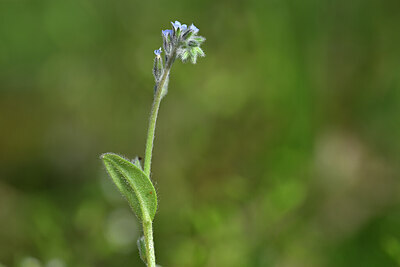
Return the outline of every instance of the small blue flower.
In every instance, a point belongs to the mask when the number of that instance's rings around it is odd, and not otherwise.
[[[173,31],[168,29],[166,30],[162,30],[162,32],[163,36],[167,37],[169,36],[167,35],[172,36]]]
[[[174,27],[175,31],[179,28],[180,30],[181,26],[181,23],[178,21],[174,21],[176,22],[171,22],[172,26]]]
[[[161,46],[159,49],[155,50],[154,49],[154,53],[156,56],[160,56],[162,52]]]
[[[195,34],[196,34],[200,31],[199,30],[196,26],[193,25],[195,24],[191,24],[189,28],[189,30],[193,32]]]
[[[173,27],[174,27],[174,30],[177,31],[178,29],[182,32],[187,30],[188,28],[186,24],[182,24],[178,21],[174,21],[176,22],[171,22]]]

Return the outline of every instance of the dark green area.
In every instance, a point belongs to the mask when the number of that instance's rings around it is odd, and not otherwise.
[[[154,84],[152,75],[153,51],[161,46],[161,30],[169,27],[172,20],[195,24],[207,40],[202,46],[207,56],[194,65],[176,62],[172,70],[168,94],[162,101],[156,134],[152,176],[158,195],[159,205],[154,224],[154,232],[157,262],[163,266],[329,266],[400,266],[400,2],[396,0],[323,0],[176,1],[46,0],[1,0],[0,8],[0,263],[6,266],[78,266],[142,266],[135,243],[141,234],[139,223],[108,177],[99,157],[104,152],[117,152],[129,158],[143,155]]]

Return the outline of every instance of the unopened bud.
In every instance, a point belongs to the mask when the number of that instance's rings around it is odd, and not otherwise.
[[[153,73],[156,82],[158,82],[160,80],[163,73],[163,64],[161,54],[161,48],[159,49],[154,51],[155,55],[156,55],[154,60]]]
[[[163,30],[162,33],[163,40],[163,44],[164,50],[166,54],[167,55],[171,53],[172,44],[172,40],[173,30]]]
[[[146,248],[145,239],[143,235],[142,237],[140,237],[137,241],[137,245],[139,252],[140,257],[145,264],[147,264],[146,253]]]

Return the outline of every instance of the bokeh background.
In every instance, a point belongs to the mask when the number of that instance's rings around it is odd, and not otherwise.
[[[144,155],[147,124],[153,93],[152,63],[155,49],[161,46],[161,30],[169,27],[172,20],[195,24],[207,39],[203,47],[207,55],[195,65],[178,63],[173,66],[169,93],[162,102],[156,135],[152,177],[158,190],[159,208],[154,227],[157,262],[163,266],[277,266],[281,267],[346,266],[400,266],[400,2],[395,0],[336,0],[241,0],[168,1],[104,0],[0,0],[0,263],[4,266],[38,267],[91,266],[143,266],[137,252],[136,240],[141,234],[140,225],[106,174],[99,157],[102,152],[116,152],[130,158]]]

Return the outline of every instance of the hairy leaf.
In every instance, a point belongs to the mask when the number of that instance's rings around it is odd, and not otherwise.
[[[145,175],[143,171],[131,162],[116,154],[110,153],[106,153],[101,156],[106,168],[113,181],[121,192],[123,196],[125,196],[138,218],[142,220],[145,217],[149,216],[153,221],[157,208],[157,196],[154,187],[149,178]]]

